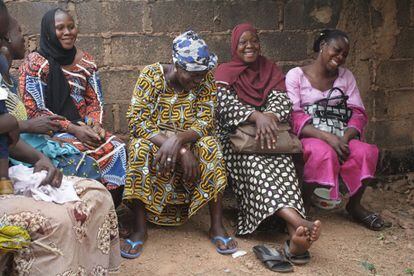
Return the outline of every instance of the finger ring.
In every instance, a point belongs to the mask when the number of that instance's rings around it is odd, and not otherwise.
[[[171,162],[172,160],[172,158],[171,157],[167,157],[167,162]]]
[[[53,135],[53,131],[50,130],[48,133],[51,137]]]

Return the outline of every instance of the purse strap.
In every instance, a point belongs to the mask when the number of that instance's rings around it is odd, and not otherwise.
[[[324,106],[324,111],[323,113],[325,116],[326,117],[328,105],[329,101],[336,100],[342,100],[337,104],[339,105],[343,105],[346,111],[347,109],[348,111],[347,101],[349,97],[343,92],[343,90],[338,87],[334,87],[330,89],[330,90],[327,97],[316,102],[314,103]],[[336,92],[334,91],[339,91],[340,95],[332,97],[333,92]]]

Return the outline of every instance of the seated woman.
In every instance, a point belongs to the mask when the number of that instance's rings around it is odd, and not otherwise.
[[[75,274],[84,275],[103,275],[118,269],[120,263],[119,242],[116,213],[109,193],[100,183],[93,180],[73,177],[74,186],[80,200],[63,204],[57,204],[35,200],[29,197],[14,195],[0,195],[0,225],[10,225],[19,226],[28,231],[32,240],[29,246],[18,251],[13,255],[12,266],[5,267],[6,259],[11,255],[0,253],[0,275],[71,275]],[[9,148],[10,157],[34,165],[34,171],[47,170],[47,176],[42,182],[59,188],[62,178],[62,173],[56,169],[48,158],[19,139],[16,145]],[[0,116],[0,133],[8,135],[14,141],[14,137],[18,137],[17,122],[12,115],[5,114]],[[0,0],[0,22],[4,22],[5,15],[9,18],[4,2]],[[7,129],[8,123],[14,120],[14,129]],[[0,36],[2,43],[7,39]]]
[[[126,165],[126,155],[124,144],[102,128],[103,100],[98,70],[93,58],[87,53],[74,47],[78,32],[73,19],[68,13],[60,9],[54,9],[49,11],[43,16],[41,26],[40,49],[28,55],[21,66],[20,71],[20,91],[30,119],[46,115],[59,115],[66,118],[62,120],[57,120],[61,126],[57,132],[52,130],[44,134],[56,137],[72,144],[80,150],[95,159],[99,164],[102,176],[102,182],[112,194],[116,203],[120,200],[125,179]]]
[[[135,87],[127,115],[131,137],[129,148],[129,160],[124,197],[124,201],[131,207],[135,216],[134,231],[121,247],[121,255],[127,258],[137,258],[142,250],[142,244],[147,235],[146,219],[153,223],[161,225],[180,225],[185,222],[201,208],[209,202],[211,221],[209,234],[219,253],[228,254],[237,251],[236,242],[229,237],[222,223],[222,193],[227,183],[223,157],[218,142],[211,135],[214,128],[213,114],[216,98],[216,88],[211,70],[216,65],[217,57],[209,52],[206,44],[194,31],[188,31],[175,38],[173,44],[173,64],[152,64],[142,70]],[[167,129],[174,130],[169,136]]]
[[[236,26],[232,31],[231,44],[231,50],[232,60],[219,66],[215,74],[218,87],[218,105],[217,109],[218,123],[218,131],[231,181],[238,200],[239,208],[237,234],[242,235],[254,232],[260,223],[269,216],[275,215],[285,220],[288,228],[290,239],[287,243],[286,250],[291,255],[304,255],[313,242],[317,240],[321,231],[321,222],[317,220],[313,222],[305,219],[305,212],[293,162],[292,156],[285,154],[274,155],[252,154],[240,154],[233,151],[228,135],[235,130],[241,124],[249,122],[255,124],[257,129],[257,137],[263,147],[271,148],[276,141],[277,133],[277,123],[288,121],[291,109],[291,104],[285,90],[284,77],[280,69],[271,61],[260,55],[260,42],[255,28],[247,22]]]
[[[8,37],[8,41],[4,42],[0,50],[9,60],[7,71],[0,76],[0,84],[8,93],[6,104],[8,112],[19,120],[19,129],[21,133],[20,138],[33,147],[44,154],[66,175],[75,175],[81,177],[94,179],[100,181],[101,177],[98,164],[92,157],[82,155],[79,150],[72,145],[67,143],[58,143],[61,141],[54,141],[47,136],[39,133],[45,133],[59,130],[60,125],[56,120],[61,120],[63,117],[56,115],[48,115],[27,119],[27,113],[24,105],[17,95],[17,84],[14,79],[10,76],[9,71],[12,60],[23,59],[25,54],[24,41],[19,24],[14,18],[10,18]],[[21,163],[15,160],[11,160],[13,165]]]
[[[13,254],[12,264],[7,266],[8,271],[3,274],[4,266],[9,255],[0,254],[0,275],[72,275],[76,274],[83,275],[105,275],[110,271],[118,270],[120,263],[119,240],[117,224],[117,218],[111,196],[102,184],[92,179],[74,177],[70,179],[75,182],[74,187],[81,201],[59,204],[36,200],[30,197],[18,195],[0,195],[0,225],[10,225],[19,226],[28,231],[31,238],[30,246],[22,249]],[[59,186],[62,178],[61,172],[55,168],[49,159],[20,140],[14,148],[9,150],[11,157],[26,163],[33,164],[35,171],[48,170],[48,176],[44,183]]]
[[[342,67],[346,60],[349,50],[349,40],[346,34],[339,30],[324,30],[318,34],[314,43],[313,50],[318,53],[317,59],[307,66],[294,68],[289,71],[286,77],[286,84],[289,96],[293,104],[293,113],[292,120],[295,133],[302,138],[304,164],[304,198],[310,206],[310,196],[317,185],[322,185],[331,189],[331,196],[334,200],[339,198],[339,181],[337,177],[341,176],[351,196],[346,208],[351,215],[370,229],[375,230],[381,230],[385,225],[383,220],[377,215],[365,209],[360,202],[365,189],[364,183],[374,177],[378,156],[378,150],[376,146],[365,143],[360,140],[363,135],[363,129],[367,122],[367,117],[354,76],[348,69]],[[330,90],[335,87],[341,89],[347,97],[346,101],[348,108],[352,110],[352,115],[344,128],[338,130],[341,134],[334,134],[329,131],[319,129],[313,125],[315,115],[312,116],[307,107],[328,96]],[[329,101],[328,105],[338,104]]]

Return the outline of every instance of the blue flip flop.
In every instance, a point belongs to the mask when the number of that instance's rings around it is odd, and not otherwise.
[[[233,239],[232,237],[228,237],[226,238],[222,236],[216,236],[212,238],[211,241],[216,247],[216,251],[221,254],[226,255],[234,253],[239,249],[237,247],[233,248],[225,249],[224,250],[219,248],[216,244],[217,241],[221,241],[225,246]]]
[[[142,251],[135,254],[131,254],[124,252],[126,251],[121,250],[121,256],[128,259],[134,259],[140,256],[142,252]],[[125,239],[125,242],[131,246],[131,248],[129,250],[135,249],[137,246],[142,245],[143,245],[143,242],[139,240],[135,242],[134,242],[129,239]]]

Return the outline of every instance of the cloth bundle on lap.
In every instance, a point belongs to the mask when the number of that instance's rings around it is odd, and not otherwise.
[[[80,200],[75,190],[74,186],[74,182],[68,177],[64,176],[60,187],[56,188],[49,185],[40,185],[43,180],[48,172],[44,171],[33,173],[33,168],[29,168],[25,166],[21,165],[17,165],[9,168],[9,176],[13,183],[14,187],[15,194],[20,195],[24,195],[29,197],[33,197],[34,199],[49,202],[54,202],[60,204],[73,201],[78,201]]]

